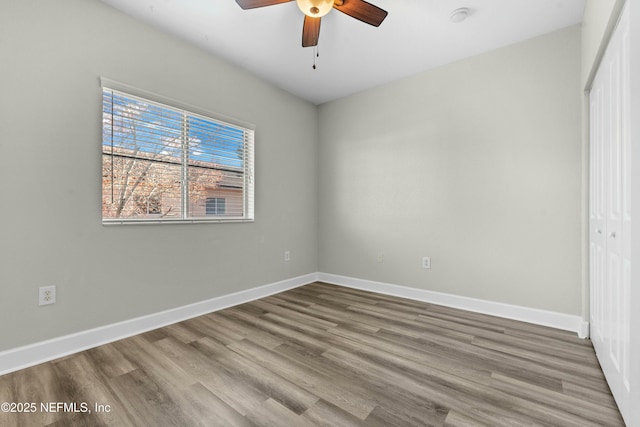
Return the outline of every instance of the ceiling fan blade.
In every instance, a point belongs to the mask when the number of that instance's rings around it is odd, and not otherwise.
[[[320,30],[321,18],[315,18],[305,15],[302,38],[302,47],[316,46],[318,43]]]
[[[242,9],[249,9],[263,7],[293,1],[291,0],[235,0]]]
[[[378,27],[386,17],[388,12],[363,0],[343,0],[342,4],[338,1],[334,4],[334,8],[350,16],[368,24]]]

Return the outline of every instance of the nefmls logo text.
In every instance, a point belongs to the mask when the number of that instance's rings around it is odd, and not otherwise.
[[[90,412],[89,404],[85,402],[40,402],[40,412],[48,412],[52,413],[63,412],[85,413]]]

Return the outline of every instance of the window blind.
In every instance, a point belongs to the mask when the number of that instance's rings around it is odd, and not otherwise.
[[[253,154],[254,130],[201,114],[103,86],[102,185],[102,211],[103,223],[160,222],[251,221],[254,213]],[[216,205],[212,209],[212,199]]]

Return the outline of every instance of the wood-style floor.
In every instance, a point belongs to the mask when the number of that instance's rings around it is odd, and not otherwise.
[[[0,401],[37,405],[36,413],[0,413],[0,426],[90,426],[103,425],[132,426],[428,426],[624,426],[589,342],[566,332],[429,304],[320,283],[316,283],[193,319],[0,377]],[[60,412],[43,412],[41,404],[49,408]]]

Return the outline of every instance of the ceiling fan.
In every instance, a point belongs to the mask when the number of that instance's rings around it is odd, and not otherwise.
[[[319,37],[321,17],[326,15],[332,8],[336,9],[354,18],[371,25],[378,27],[388,15],[386,11],[363,0],[295,0],[301,11],[305,14],[302,37],[302,47],[317,46]],[[243,10],[250,9],[274,5],[289,2],[294,0],[235,0]]]

